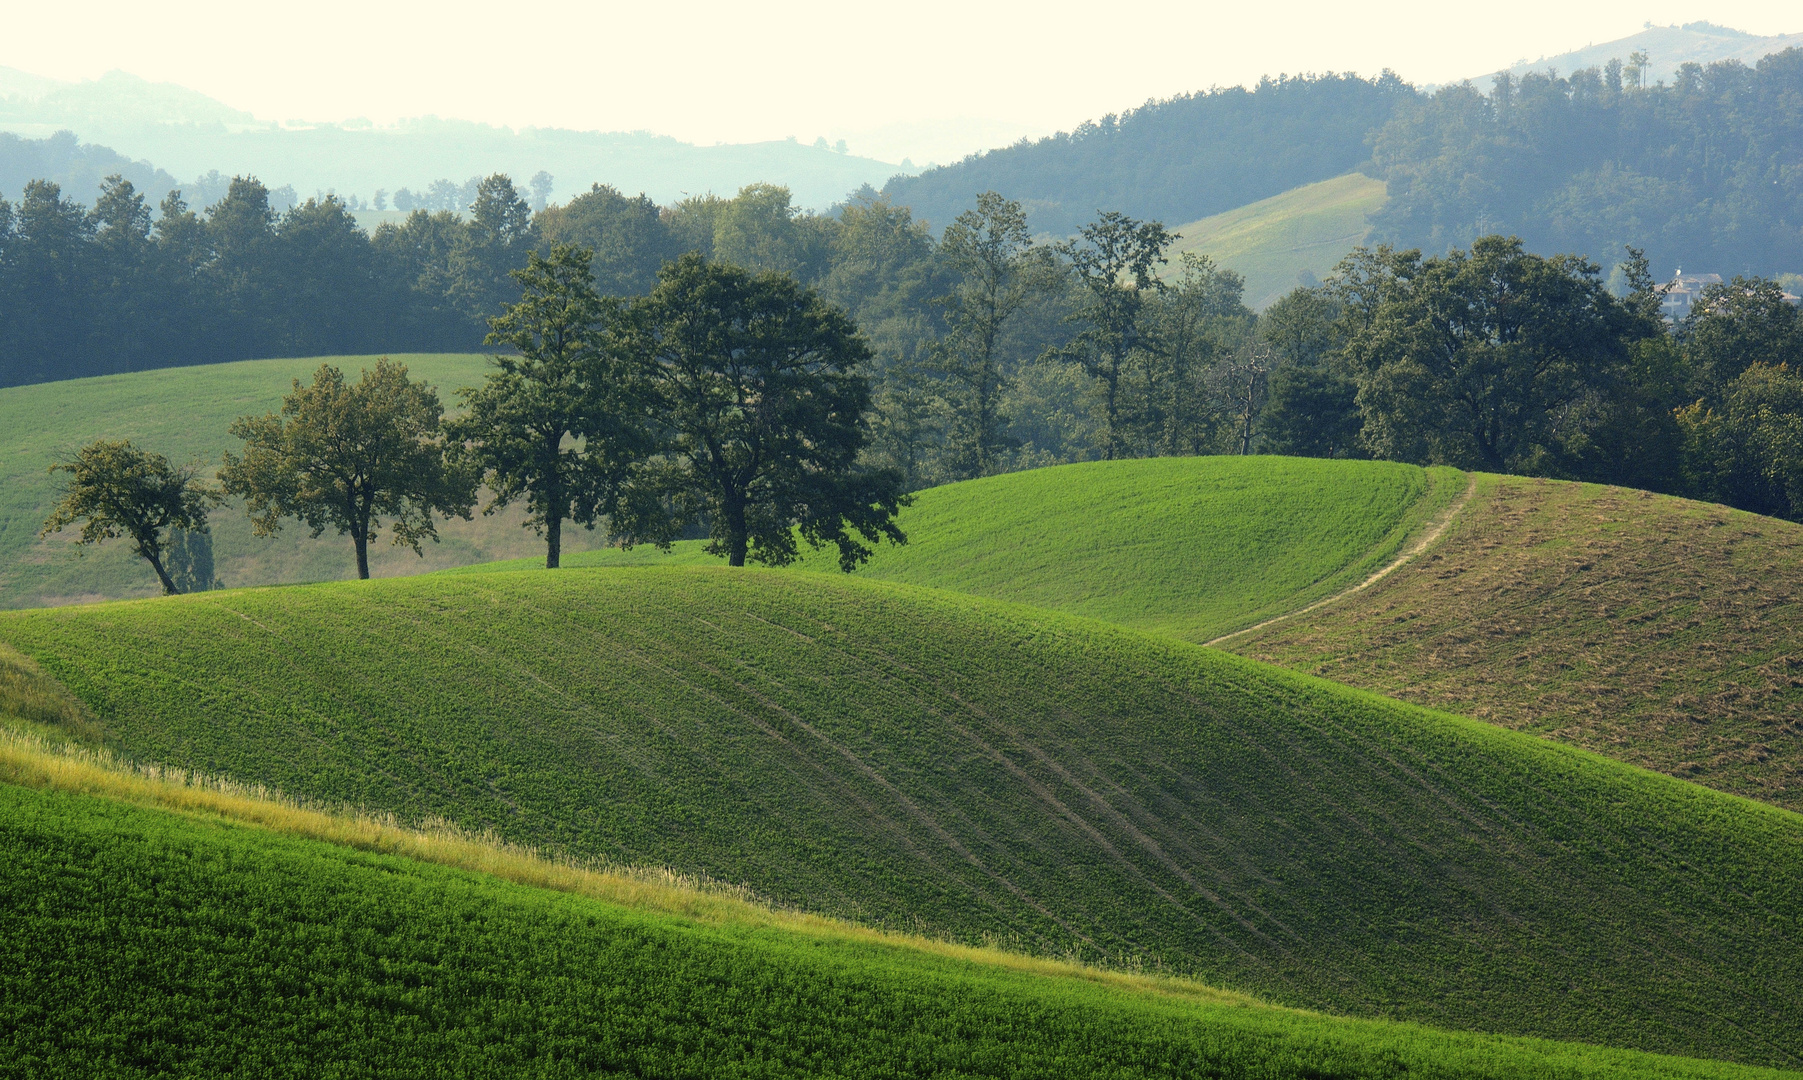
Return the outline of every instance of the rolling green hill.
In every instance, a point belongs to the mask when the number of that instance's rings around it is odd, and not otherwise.
[[[1463,473],[1384,462],[1327,462],[1277,457],[1203,457],[1072,464],[974,480],[922,491],[900,517],[909,544],[880,546],[859,576],[941,588],[1098,618],[1199,643],[1333,594],[1363,579],[1397,554],[1406,540],[1465,489]],[[595,550],[565,561],[565,566],[721,565],[693,541],[676,544],[668,554],[649,548]],[[801,569],[837,574],[837,556],[804,547]],[[539,563],[524,559],[458,570],[526,569]]]
[[[659,863],[747,886],[780,905],[1108,962],[1139,961],[1293,1004],[1370,1016],[1793,1066],[1803,1062],[1803,1029],[1792,1008],[1803,988],[1803,818],[1496,727],[1411,707],[1191,645],[1034,609],[856,578],[694,568],[446,575],[230,592],[0,615],[0,636],[64,683],[99,718],[107,744],[129,755],[420,820],[436,816],[504,839],[628,863]]]
[[[1796,810],[1803,805],[1803,526],[1704,503],[1601,486],[1477,474],[1473,494],[1424,556],[1404,563],[1380,582],[1307,614],[1220,642],[1220,647],[1337,681],[1578,745],[1627,762]],[[1450,470],[1413,471],[1407,466],[1276,458],[1203,458],[1066,466],[926,490],[902,517],[911,539],[907,548],[883,548],[861,574],[1027,602],[1204,643],[1345,591],[1446,510],[1468,477]],[[592,551],[571,565],[719,564],[688,542],[666,556],[651,549]],[[830,570],[831,560],[812,556],[803,567]]]
[[[1179,980],[1118,975],[896,937],[790,916],[712,895],[508,859],[500,877],[304,838],[321,821],[289,822],[281,832],[241,825],[230,812],[271,809],[216,799],[205,814],[43,789],[14,756],[0,767],[41,789],[0,784],[0,936],[9,950],[0,978],[8,1035],[0,1076],[324,1076],[518,1075],[799,1076],[1254,1076],[1264,1078],[1370,1077],[1777,1078],[1778,1072],[1582,1046],[1447,1033],[1381,1022],[1352,1022],[1271,1007]],[[515,885],[520,872],[547,875],[553,889]],[[192,798],[193,788],[165,785],[161,795]]]
[[[46,471],[57,458],[96,438],[129,438],[180,463],[195,459],[216,464],[222,451],[238,446],[226,429],[237,416],[276,410],[294,378],[308,379],[323,358],[254,361],[154,371],[0,389],[0,607],[34,606],[149,595],[159,592],[153,572],[117,541],[79,552],[70,530],[40,541],[36,535],[55,497],[57,479]],[[307,540],[305,530],[291,528],[274,540],[253,537],[243,510],[231,505],[213,514],[217,574],[228,586],[354,577],[354,561],[348,540]],[[541,552],[543,545],[511,514],[443,525],[441,544],[428,544],[424,559],[381,541],[372,548],[372,572],[381,576]],[[435,384],[447,405],[455,403],[454,390],[481,380],[485,358],[478,355],[395,355],[415,376]],[[325,357],[353,375],[375,357]],[[577,530],[565,539],[579,549],[592,535]]]
[[[1340,260],[1370,235],[1367,217],[1383,207],[1387,199],[1385,182],[1355,172],[1308,185],[1173,229],[1183,237],[1172,247],[1174,255],[1193,250],[1246,277],[1246,304],[1260,311],[1302,283],[1304,274],[1324,280]]]

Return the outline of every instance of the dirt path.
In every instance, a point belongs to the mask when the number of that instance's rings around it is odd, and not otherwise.
[[[1464,491],[1438,515],[1428,523],[1426,530],[1393,560],[1356,585],[1299,609],[1277,616],[1254,625],[1216,638],[1205,643],[1208,648],[1289,619],[1306,614],[1367,589],[1419,555],[1436,541],[1472,498],[1476,485],[1476,474],[1468,474],[1468,482]]]

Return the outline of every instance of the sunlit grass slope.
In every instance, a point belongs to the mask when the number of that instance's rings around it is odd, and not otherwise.
[[[1197,251],[1246,277],[1245,301],[1259,311],[1298,286],[1305,271],[1320,280],[1327,277],[1338,262],[1369,235],[1368,216],[1383,206],[1387,198],[1385,182],[1355,173],[1308,185],[1206,219],[1175,227],[1182,238],[1173,247],[1173,252]]]
[[[1392,463],[1221,456],[1072,464],[963,482],[920,492],[901,518],[909,544],[881,546],[860,576],[937,587],[1079,614],[1201,643],[1356,584],[1395,555],[1411,534],[1462,491],[1466,480],[1459,472]],[[687,541],[666,555],[649,548],[595,551],[568,559],[567,566],[722,563]],[[837,559],[830,551],[808,554],[800,568],[837,574]],[[532,560],[469,569],[526,568]]]
[[[294,795],[491,829],[504,838],[630,863],[660,863],[749,886],[782,905],[1117,963],[1138,959],[1294,1005],[1771,1064],[1803,1063],[1803,817],[1620,765],[1569,747],[1393,702],[1190,645],[1018,606],[841,576],[692,568],[449,575],[236,592],[0,615],[0,634],[86,702],[113,747],[137,757],[273,785]]]
[[[633,908],[408,859],[102,798],[0,784],[0,998],[7,1017],[5,1076],[652,1076],[765,1077],[1050,1076],[1336,1078],[1445,1077],[1778,1077],[1776,1072],[1582,1046],[1447,1033],[1375,1021],[1353,1022],[1262,1006],[1173,980],[1122,978],[1022,965],[992,952],[937,950],[698,897],[685,904],[672,888]]]
[[[1484,475],[1473,500],[1430,553],[1353,598],[1229,643],[1228,648],[1345,682],[1544,735],[1727,790],[1803,810],[1803,526],[1703,503],[1610,487]]]
[[[323,360],[331,360],[353,377],[375,356],[262,360],[145,372],[0,389],[0,608],[155,594],[155,575],[118,540],[81,552],[72,544],[73,529],[40,541],[36,535],[54,500],[58,479],[47,472],[52,462],[96,438],[128,438],[179,463],[202,461],[209,476],[223,451],[239,445],[226,431],[236,417],[275,410],[295,377],[306,381]],[[291,527],[275,540],[254,538],[242,507],[229,506],[213,514],[217,575],[230,586],[355,576],[350,542],[329,536],[309,541],[305,529]],[[372,549],[373,572],[383,576],[543,551],[515,514],[444,524],[441,544],[426,544],[426,559],[382,542]],[[435,385],[447,406],[454,405],[456,389],[481,381],[486,358],[478,355],[394,355],[416,377]],[[592,535],[577,530],[566,539],[579,549]]]

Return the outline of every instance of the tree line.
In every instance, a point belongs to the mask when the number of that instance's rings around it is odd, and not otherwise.
[[[198,212],[174,190],[154,209],[131,182],[116,174],[105,181],[91,209],[46,181],[30,181],[16,205],[0,198],[0,386],[259,357],[473,348],[482,340],[485,320],[509,294],[511,271],[523,265],[534,240],[530,208],[506,176],[482,180],[466,214],[420,211],[368,234],[335,195],[309,199],[277,214],[265,186],[251,177],[233,178],[224,197]]]
[[[1671,84],[1645,85],[1640,57],[1562,74],[1553,71],[1497,76],[1488,95],[1467,84],[1442,88],[1433,95],[1399,99],[1397,113],[1372,134],[1370,171],[1388,182],[1389,203],[1372,218],[1378,235],[1396,244],[1440,251],[1497,233],[1521,236],[1534,250],[1582,252],[1599,261],[1618,258],[1625,245],[1636,245],[1667,271],[1679,264],[1696,272],[1777,274],[1803,272],[1803,177],[1793,165],[1803,144],[1803,118],[1795,104],[1803,89],[1803,51],[1793,47],[1750,66],[1734,60],[1681,66]]]
[[[841,567],[849,572],[883,539],[906,542],[894,516],[907,499],[898,473],[859,462],[869,413],[868,347],[846,314],[784,273],[754,273],[689,253],[661,268],[655,288],[629,304],[596,291],[589,251],[561,244],[513,274],[524,294],[492,320],[488,343],[509,346],[481,385],[460,390],[462,410],[448,421],[436,390],[411,379],[405,366],[382,359],[353,383],[333,364],[321,364],[309,386],[297,379],[278,412],[238,418],[229,429],[243,447],[226,454],[213,482],[129,441],[98,440],[52,468],[68,474],[62,497],[43,525],[45,535],[80,522],[82,544],[123,537],[153,569],[167,595],[185,590],[172,557],[191,538],[208,534],[208,513],[231,496],[241,500],[257,535],[273,536],[292,520],[318,537],[329,530],[351,539],[359,578],[369,578],[368,546],[385,530],[393,543],[421,550],[441,519],[470,518],[485,488],[487,514],[518,501],[546,543],[546,567],[559,567],[563,524],[603,525],[618,542],[663,545],[698,525],[709,534],[708,549],[740,567],[751,561],[783,566],[798,557],[798,541],[836,548]]]
[[[380,520],[400,544],[433,537],[433,515],[468,515],[485,485],[491,509],[522,501],[557,565],[563,523],[605,528],[622,543],[660,543],[697,531],[733,563],[792,560],[797,538],[837,546],[848,568],[890,531],[906,492],[932,484],[1064,461],[1216,453],[1365,457],[1619,484],[1704,498],[1783,517],[1803,518],[1803,320],[1775,281],[1745,276],[1708,289],[1681,325],[1668,326],[1645,254],[1626,251],[1620,296],[1587,258],[1532,254],[1517,237],[1489,236],[1440,257],[1385,246],[1354,251],[1320,286],[1297,289],[1260,315],[1243,306],[1238,276],[1190,253],[1172,263],[1173,234],[1161,224],[1107,211],[1062,243],[1036,241],[1020,204],[989,192],[936,237],[908,211],[868,192],[831,216],[797,213],[782,189],[755,185],[731,200],[700,196],[669,211],[600,187],[521,226],[527,266],[505,274],[513,296],[488,323],[494,370],[447,421],[437,396],[385,363],[353,385],[328,364],[309,388],[296,385],[281,414],[238,421],[244,452],[228,459],[212,497],[242,497],[262,532],[291,519],[352,536],[361,574]],[[191,530],[191,505],[172,495],[144,515],[139,551],[151,559],[159,529]],[[131,489],[195,491],[195,475],[114,446],[98,449],[160,479]],[[315,447],[384,446],[400,440],[357,468],[310,459]],[[82,518],[78,499],[46,523],[52,529]],[[412,489],[385,484],[383,469],[414,478]]]

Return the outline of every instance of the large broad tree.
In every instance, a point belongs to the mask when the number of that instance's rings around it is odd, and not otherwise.
[[[437,538],[433,515],[471,517],[475,479],[447,462],[442,431],[442,407],[434,389],[410,379],[405,366],[383,359],[351,385],[335,365],[321,364],[310,386],[296,380],[279,413],[240,418],[231,425],[231,434],[245,441],[242,458],[227,453],[220,477],[227,493],[244,498],[257,535],[276,535],[284,518],[295,517],[310,527],[314,538],[330,528],[353,539],[359,579],[369,578],[368,546],[385,522],[394,542],[422,553],[422,541]]]
[[[1036,257],[1022,204],[991,191],[979,194],[976,208],[959,215],[946,229],[939,248],[940,260],[955,277],[952,290],[934,301],[942,308],[947,331],[930,354],[932,367],[950,383],[947,399],[954,475],[965,478],[994,472],[1000,453],[1009,448],[1002,402],[1011,377],[1006,363],[1004,331],[1016,314],[1050,283],[1051,275],[1044,259]]]
[[[643,381],[607,347],[607,335],[618,314],[618,304],[598,296],[590,271],[591,252],[559,244],[547,258],[533,253],[526,268],[513,274],[524,290],[521,299],[492,321],[487,343],[513,346],[516,355],[498,355],[484,385],[460,391],[469,411],[448,426],[458,456],[486,476],[493,498],[485,514],[520,500],[529,508],[527,523],[546,538],[546,568],[560,566],[562,524],[567,519],[591,528],[609,511],[631,468],[650,452]]]
[[[1111,210],[1081,230],[1079,238],[1061,247],[1080,283],[1082,300],[1071,318],[1083,328],[1068,345],[1049,354],[1075,365],[1101,385],[1106,433],[1105,457],[1111,461],[1126,450],[1127,424],[1122,414],[1122,394],[1132,363],[1149,355],[1146,312],[1150,298],[1165,289],[1155,270],[1167,261],[1165,251],[1179,237],[1168,232],[1158,221],[1141,222]]]
[[[1366,295],[1378,298],[1366,323],[1354,323],[1345,350],[1357,382],[1365,445],[1380,457],[1506,472],[1559,472],[1558,459],[1584,431],[1593,402],[1611,397],[1629,359],[1627,341],[1639,332],[1637,319],[1605,289],[1596,265],[1576,256],[1542,257],[1525,252],[1519,239],[1491,235],[1443,257],[1423,260],[1415,252],[1390,257],[1375,273],[1390,280],[1362,282]],[[1348,313],[1363,313],[1357,302],[1347,302]]]
[[[665,465],[645,480],[668,508],[661,528],[642,503],[626,538],[668,540],[668,524],[703,518],[711,531],[708,550],[741,567],[748,559],[781,566],[796,559],[798,535],[817,548],[834,543],[843,570],[854,569],[881,538],[906,542],[893,517],[905,500],[898,472],[859,467],[858,456],[866,441],[871,388],[861,370],[870,352],[848,316],[785,273],[754,274],[690,254],[664,267],[656,289],[633,305],[624,342],[628,354],[643,367],[655,387],[657,412],[666,431]]]
[[[72,460],[52,466],[52,471],[70,474],[62,495],[44,524],[41,535],[48,535],[77,522],[83,522],[79,543],[86,545],[121,537],[131,539],[134,552],[151,564],[167,596],[180,592],[167,567],[165,557],[174,529],[193,535],[207,533],[207,511],[217,497],[198,482],[194,469],[172,467],[164,456],[139,449],[129,441],[100,440],[83,447]]]

